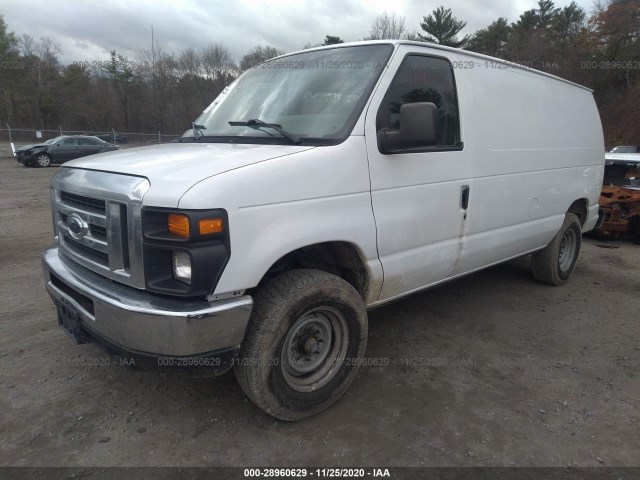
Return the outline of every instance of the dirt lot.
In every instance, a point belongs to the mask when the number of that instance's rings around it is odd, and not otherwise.
[[[109,466],[116,465],[213,466],[434,466],[438,465],[463,466],[626,466],[639,465],[640,331],[640,247],[626,242],[604,242],[586,238],[572,281],[559,289],[538,284],[530,277],[527,258],[510,262],[371,312],[368,356],[390,365],[363,367],[346,396],[327,412],[302,423],[286,424],[266,416],[245,399],[232,374],[214,379],[192,379],[174,374],[142,372],[119,364],[94,345],[74,346],[56,325],[54,308],[44,290],[38,254],[52,241],[47,179],[58,169],[25,169],[12,160],[0,160],[0,306],[0,466]],[[97,358],[102,358],[103,366],[85,366]]]

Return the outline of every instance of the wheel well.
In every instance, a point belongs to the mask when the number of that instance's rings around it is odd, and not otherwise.
[[[586,221],[587,217],[587,204],[588,206],[587,200],[583,198],[573,202],[567,211],[567,213],[573,213],[577,215],[580,221],[582,227]]]
[[[289,253],[282,257],[272,265],[262,278],[258,286],[252,289],[248,293],[258,288],[272,278],[287,271],[296,269],[307,268],[316,269],[339,276],[348,282],[359,292],[363,299],[366,298],[369,285],[369,276],[368,271],[357,249],[352,244],[345,242],[328,242],[303,247]]]

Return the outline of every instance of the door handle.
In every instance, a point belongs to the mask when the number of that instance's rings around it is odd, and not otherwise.
[[[463,185],[462,187],[461,185],[460,198],[460,208],[464,210],[467,210],[469,201],[469,197],[470,189],[469,185]]]

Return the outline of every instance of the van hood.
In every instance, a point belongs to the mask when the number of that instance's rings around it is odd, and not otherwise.
[[[174,143],[124,149],[90,156],[63,164],[63,168],[78,168],[111,172],[146,177],[152,186],[145,196],[144,204],[157,206],[176,207],[180,198],[190,187],[206,178],[256,163],[298,153],[315,147],[309,146],[265,145],[208,143],[190,143],[186,144]]]

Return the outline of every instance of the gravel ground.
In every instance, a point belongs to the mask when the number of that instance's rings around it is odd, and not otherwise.
[[[639,400],[640,396],[640,247],[623,241],[609,242],[585,238],[582,254],[571,281],[559,289],[538,284],[529,276],[529,258],[518,259],[370,312],[369,358],[374,365],[362,368],[346,396],[326,412],[302,423],[288,424],[267,417],[244,398],[231,373],[214,379],[198,379],[162,372],[145,372],[117,363],[94,344],[74,346],[57,326],[54,308],[44,289],[38,254],[52,241],[47,180],[57,169],[26,169],[12,160],[0,160],[0,278],[1,284],[0,365],[0,466],[297,466],[640,466]]]

